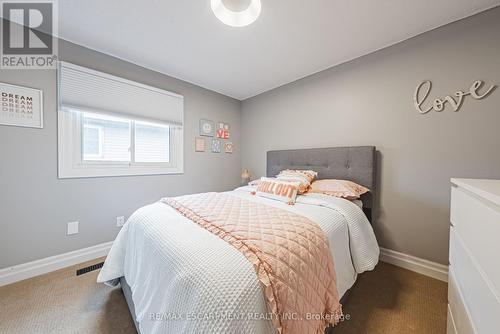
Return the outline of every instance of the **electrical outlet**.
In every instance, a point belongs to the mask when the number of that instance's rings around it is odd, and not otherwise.
[[[116,217],[116,226],[118,227],[122,227],[125,223],[125,217],[123,216],[118,216],[120,217]]]
[[[67,223],[67,235],[70,235],[77,234],[79,229],[79,222],[77,221],[73,222],[71,222]]]

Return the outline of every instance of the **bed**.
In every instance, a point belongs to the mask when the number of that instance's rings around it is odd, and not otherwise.
[[[139,333],[276,333],[270,318],[258,316],[266,314],[266,304],[253,267],[243,255],[228,243],[198,226],[163,203],[159,202],[136,210],[117,237],[97,281],[112,285],[121,284],[128,305]],[[267,176],[275,176],[283,169],[312,169],[318,172],[318,179],[344,179],[353,181],[370,189],[370,193],[363,195],[358,204],[345,200],[323,195],[299,196],[296,205],[290,206],[280,202],[253,196],[251,187],[241,187],[229,193],[233,196],[292,211],[309,218],[320,226],[328,238],[337,276],[337,289],[343,303],[349,290],[354,284],[358,274],[373,269],[378,261],[379,249],[369,221],[372,216],[375,190],[375,148],[371,146],[271,151],[267,153]]]

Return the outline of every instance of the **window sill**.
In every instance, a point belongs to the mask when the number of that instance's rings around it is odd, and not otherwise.
[[[122,168],[118,167],[110,168],[98,168],[94,167],[90,168],[89,167],[73,168],[65,170],[59,170],[59,179],[78,178],[85,178],[108,177],[131,176],[160,175],[184,174],[183,167],[160,167],[156,168],[152,167],[133,167],[127,166]]]

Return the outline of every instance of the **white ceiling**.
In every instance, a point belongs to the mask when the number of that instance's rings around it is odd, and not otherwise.
[[[277,0],[262,0],[262,15],[256,22],[248,27],[234,28],[222,24],[212,13],[209,0],[60,0],[59,5],[60,21],[59,36],[65,39],[241,100],[245,99],[314,73],[391,45],[437,27],[471,15],[500,4],[500,0]]]

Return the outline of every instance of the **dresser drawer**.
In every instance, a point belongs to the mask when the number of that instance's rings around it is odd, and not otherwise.
[[[447,334],[458,334],[458,333],[455,326],[452,312],[451,311],[450,305],[448,303],[447,311],[448,309],[447,318]]]
[[[450,268],[448,284],[448,308],[447,331],[448,334],[475,334],[468,310],[465,305],[465,303],[456,283],[453,271],[454,270]]]
[[[459,234],[464,244],[473,256],[475,260],[493,284],[495,291],[498,296],[500,289],[500,265],[498,265],[500,256],[500,208],[494,204],[469,193],[461,188],[453,187],[451,195],[451,221],[455,229],[455,232]]]
[[[494,292],[491,282],[478,267],[472,255],[462,241],[460,236],[456,232],[455,227],[452,227],[450,234],[450,261],[449,300],[458,333],[462,333],[462,329],[458,319],[455,313],[454,305],[460,305],[460,300],[463,300],[462,304],[465,304],[471,319],[472,325],[476,332],[482,334],[498,334],[500,315],[500,302]]]

